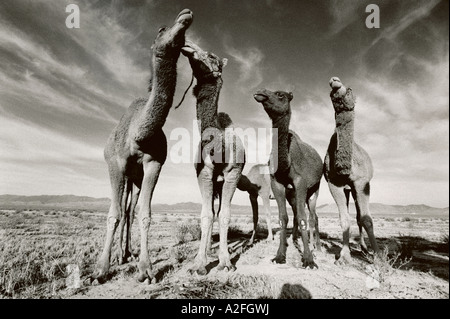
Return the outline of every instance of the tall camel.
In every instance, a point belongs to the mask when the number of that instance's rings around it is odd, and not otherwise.
[[[217,113],[219,95],[223,82],[221,77],[222,69],[226,64],[227,59],[221,59],[213,53],[204,52],[198,45],[186,40],[186,45],[181,52],[188,58],[197,82],[193,90],[194,95],[197,99],[196,109],[201,137],[199,145],[198,159],[195,164],[198,182],[202,197],[201,226],[201,240],[199,250],[192,270],[201,275],[206,275],[207,251],[210,244],[213,222],[218,214],[219,224],[219,259],[218,270],[231,270],[235,268],[231,263],[228,248],[227,238],[231,212],[231,202],[245,163],[245,152],[242,142],[232,129],[232,121],[226,113]],[[214,197],[219,197],[220,207],[218,212],[214,211]]]
[[[340,264],[351,261],[349,245],[350,229],[349,202],[350,192],[355,202],[357,217],[357,223],[359,228],[360,238],[360,244],[363,251],[368,251],[364,239],[362,228],[366,230],[373,250],[377,253],[379,252],[378,246],[374,235],[373,224],[369,209],[370,181],[373,176],[373,168],[371,160],[367,152],[354,141],[354,132],[355,100],[351,88],[346,88],[338,77],[332,77],[329,82],[331,89],[330,96],[335,112],[336,129],[331,138],[324,162],[324,175],[329,187],[331,193],[337,205],[339,213],[341,226],[343,231],[343,245],[339,257],[336,262]]]
[[[270,199],[271,195],[270,176],[268,166],[267,164],[257,164],[252,167],[246,175],[242,175],[237,185],[239,190],[248,192],[252,208],[253,218],[253,225],[254,225],[251,238],[249,242],[249,245],[253,244],[257,228],[259,215],[258,208],[258,196],[260,196],[262,200],[263,206],[266,216],[266,220],[268,231],[267,240],[274,240],[271,224],[271,218]]]
[[[137,203],[139,209],[138,215],[141,243],[138,267],[139,271],[138,280],[141,282],[148,278],[150,280],[154,277],[148,251],[148,233],[150,225],[152,195],[167,154],[167,141],[162,129],[172,105],[176,85],[177,69],[177,62],[181,49],[185,42],[185,33],[193,19],[193,13],[188,9],[184,9],[177,16],[172,27],[161,28],[152,46],[152,79],[149,97],[137,99],[132,103],[111,134],[105,147],[104,156],[108,166],[112,191],[111,204],[107,219],[107,231],[103,251],[99,260],[96,273],[92,277],[100,282],[104,281],[109,270],[111,250],[115,232],[120,220],[131,226],[130,217]],[[120,255],[126,257],[127,252],[123,253],[120,241]],[[127,231],[127,242],[131,232]],[[131,195],[130,204],[127,204]]]
[[[314,244],[320,250],[320,240],[318,228],[318,219],[316,213],[316,203],[318,195],[323,164],[319,154],[309,145],[302,141],[298,135],[289,128],[291,113],[290,101],[294,98],[292,93],[280,91],[273,92],[263,88],[254,94],[255,100],[263,105],[264,109],[272,121],[274,131],[272,145],[272,150],[269,161],[271,172],[271,184],[273,193],[277,202],[281,227],[279,248],[276,257],[272,260],[277,263],[285,263],[286,261],[288,215],[286,209],[286,198],[293,209],[294,217],[293,239],[296,243],[299,225],[304,249],[302,261],[303,267],[310,268],[318,267],[314,261],[312,252]],[[305,210],[306,204],[310,212],[309,220],[311,237],[310,243],[307,230],[307,216]],[[277,150],[273,148],[277,145]],[[315,234],[315,242],[313,239]]]

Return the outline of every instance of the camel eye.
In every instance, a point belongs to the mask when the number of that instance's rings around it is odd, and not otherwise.
[[[159,27],[158,33],[162,33],[161,32],[166,30],[166,27],[161,27],[160,29]]]
[[[276,92],[276,94],[279,99],[283,99],[284,97],[284,95],[279,92]]]

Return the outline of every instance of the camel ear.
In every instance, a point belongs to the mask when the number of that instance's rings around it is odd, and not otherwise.
[[[228,59],[227,58],[223,58],[222,61],[222,68],[226,66],[228,62]]]
[[[289,101],[291,101],[293,98],[293,94],[294,93],[290,92],[289,91],[288,96]]]

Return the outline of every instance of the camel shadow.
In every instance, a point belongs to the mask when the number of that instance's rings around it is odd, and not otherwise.
[[[250,244],[251,231],[250,233],[241,230],[237,228],[230,228],[227,237],[228,241],[228,251],[230,255],[230,261],[234,267],[239,260],[241,255],[255,244],[259,242],[264,234],[264,230],[256,232],[254,240],[252,244]],[[209,256],[216,258],[218,258],[219,246],[219,235],[215,233],[212,237],[211,252],[210,250]],[[215,267],[219,264],[219,260],[215,258],[215,260],[211,262],[205,267],[208,273]]]
[[[436,276],[449,282],[449,249],[448,242],[439,242],[433,241],[417,236],[408,236],[400,235],[388,238],[377,238],[377,240],[381,245],[379,246],[388,248],[390,255],[399,255],[398,259],[402,260],[409,259],[410,261],[401,267],[401,270],[414,270],[426,273],[430,272]]]
[[[311,294],[306,288],[299,284],[292,284],[285,283],[282,287],[281,291],[278,297],[278,299],[312,299],[312,295]]]
[[[449,248],[448,243],[431,241],[418,236],[406,236],[400,235],[387,238],[383,237],[376,238],[380,248],[387,250],[387,258],[391,260],[393,267],[404,271],[413,270],[425,273],[430,273],[449,282]],[[342,239],[328,236],[326,233],[320,233],[322,247],[325,247],[327,252],[338,257],[342,246]],[[363,262],[372,263],[374,255],[365,253],[361,249],[359,243],[359,236],[350,241],[350,253],[352,257]],[[367,237],[365,239],[366,245],[370,247]]]

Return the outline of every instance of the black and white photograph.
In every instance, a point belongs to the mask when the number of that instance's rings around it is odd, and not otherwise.
[[[0,299],[179,299],[168,311],[175,316],[277,315],[272,300],[280,299],[449,299],[449,0],[169,0],[5,0],[0,2]]]

